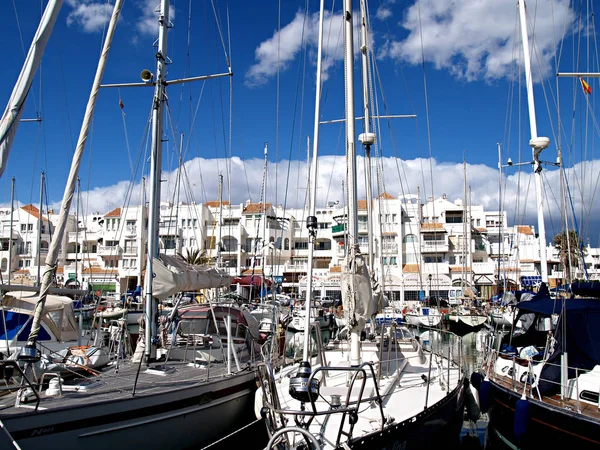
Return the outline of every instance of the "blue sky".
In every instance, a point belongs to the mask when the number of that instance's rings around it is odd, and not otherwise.
[[[434,0],[408,1],[381,0],[370,5],[373,44],[378,74],[376,88],[380,113],[403,114],[417,114],[417,119],[382,121],[379,152],[383,155],[385,190],[395,195],[420,189],[425,195],[446,193],[451,200],[463,196],[462,159],[468,162],[467,177],[473,191],[473,202],[497,209],[498,202],[497,142],[502,142],[504,158],[530,160],[529,123],[520,61],[522,57],[516,2],[499,1],[441,2]],[[225,197],[237,203],[247,200],[259,201],[264,142],[269,144],[268,200],[293,206],[303,205],[306,182],[306,139],[313,130],[315,69],[318,1],[309,1],[307,15],[304,2],[273,2],[238,2],[208,2],[193,1],[188,31],[189,0],[172,0],[173,26],[169,35],[169,79],[226,71],[225,50],[232,61],[233,108],[230,149],[229,78],[169,88],[168,142],[165,148],[163,199],[173,199],[179,132],[185,132],[186,192],[179,200],[215,200],[218,172],[225,174]],[[96,66],[107,13],[112,7],[104,0],[65,0],[42,64],[42,76],[36,80],[23,117],[43,116],[43,124],[21,123],[6,172],[0,182],[0,202],[6,204],[10,197],[10,177],[16,176],[18,201],[38,203],[40,171],[48,173],[48,202],[55,205],[60,200]],[[572,180],[577,212],[594,242],[591,220],[599,215],[588,207],[596,189],[594,99],[600,86],[591,78],[592,95],[584,97],[576,80],[561,79],[556,87],[554,53],[560,52],[560,70],[597,70],[593,47],[587,45],[595,30],[585,19],[587,11],[569,1],[529,1],[530,29],[535,28],[534,72],[539,135],[549,136],[552,142],[543,159],[555,160],[557,123],[556,97],[561,101],[565,164],[573,169]],[[93,131],[80,174],[87,212],[123,206],[129,188],[138,198],[141,173],[147,173],[144,132],[151,106],[152,88],[104,89],[98,100]],[[103,82],[137,82],[144,67],[155,72],[156,0],[126,0]],[[41,13],[40,0],[22,0],[15,2],[0,2],[0,12],[6,19],[2,39],[4,63],[0,69],[0,99],[6,103],[24,58],[20,35],[27,50]],[[344,109],[339,10],[326,25],[326,63],[322,119],[341,119]],[[341,199],[341,181],[344,177],[343,132],[340,125],[321,126],[319,203]],[[521,173],[511,168],[506,179],[506,208],[511,222],[535,223],[535,197],[529,166]],[[545,174],[550,234],[559,227],[558,175],[550,168]],[[221,42],[214,10],[217,14],[226,50]],[[360,116],[361,98],[357,90],[356,109]],[[119,97],[126,107],[119,109]]]

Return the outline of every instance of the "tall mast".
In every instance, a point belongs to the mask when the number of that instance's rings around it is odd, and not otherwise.
[[[525,5],[524,0],[518,0],[519,7],[524,56],[524,61],[526,81],[528,105],[530,129],[531,138],[529,144],[532,148],[537,205],[537,214],[541,271],[542,282],[548,283],[548,273],[546,253],[546,242],[544,218],[544,199],[542,191],[542,166],[539,158],[542,151],[549,146],[550,142],[549,138],[545,137],[538,137],[537,132],[536,116],[534,98],[532,77],[530,60],[529,43],[527,29]]]
[[[362,80],[363,103],[364,115],[363,120],[365,132],[359,135],[358,139],[365,148],[365,165],[366,187],[368,243],[368,254],[369,268],[373,277],[374,271],[373,227],[372,220],[373,215],[372,196],[371,152],[371,147],[376,141],[376,134],[370,132],[370,119],[369,82],[369,70],[368,72],[369,55],[367,35],[367,21],[365,0],[360,0],[361,26],[361,44]],[[381,215],[381,210],[378,214]]]
[[[346,141],[348,208],[348,229],[349,247],[348,258],[354,257],[359,250],[358,235],[358,219],[357,212],[358,208],[356,176],[357,177],[355,140],[354,65],[353,26],[353,17],[352,0],[344,0],[344,9],[343,13],[344,23],[344,43],[345,47],[344,54],[345,82],[346,112]],[[350,365],[357,367],[360,363],[360,340],[358,327],[352,327],[351,333]]]
[[[138,268],[137,285],[141,287],[142,283],[143,275],[143,263],[145,255],[144,249],[145,237],[145,215],[146,207],[145,192],[146,188],[145,183],[145,179],[146,178],[142,177],[141,184],[141,192],[140,211],[138,217],[138,227],[137,231],[138,235],[138,242],[137,265]]]
[[[10,226],[9,231],[10,229],[9,240],[9,246],[8,251],[9,249],[8,268],[8,285],[12,284],[11,283],[12,263],[13,254],[12,256],[13,240],[13,228],[14,206],[14,201],[15,181],[15,177],[12,177],[11,182],[11,203],[10,222]]]
[[[263,200],[262,207],[263,211],[262,230],[262,251],[261,260],[262,264],[261,277],[261,293],[260,291],[261,298],[264,291],[264,282],[265,264],[266,256],[268,253],[268,243],[266,240],[266,226],[267,220],[266,203],[267,187],[268,165],[268,143],[265,143],[264,152],[264,166],[263,189]]]
[[[147,322],[145,329],[145,355],[147,364],[156,357],[156,347],[152,342],[152,338],[156,333],[157,310],[152,294],[153,266],[153,258],[158,258],[159,252],[158,238],[159,239],[160,204],[162,161],[162,144],[167,56],[167,43],[169,20],[169,0],[161,0],[161,4],[158,21],[159,25],[158,49],[156,55],[157,62],[155,91],[153,103],[152,118],[152,150],[150,174],[150,187],[148,237],[148,250],[145,283],[145,295],[146,299],[145,308]]]
[[[222,225],[223,227],[222,218],[222,213],[223,207],[222,202],[223,174],[219,174],[218,196],[219,204],[219,214],[218,227],[219,225],[218,234],[217,257],[217,268],[220,268],[221,264],[221,256],[222,234]]]
[[[0,121],[0,178],[6,167],[10,151],[22,114],[28,94],[40,63],[47,43],[62,6],[63,0],[49,0],[45,9],[23,65],[21,72],[11,94],[8,104]]]
[[[41,286],[41,241],[43,225],[43,197],[44,191],[45,173],[42,171],[40,181],[40,187],[39,210],[38,226],[37,247],[37,286]]]
[[[123,0],[116,0],[111,19],[107,31],[106,37],[87,105],[75,152],[73,157],[69,175],[62,200],[60,213],[54,235],[49,247],[46,259],[42,283],[38,300],[35,307],[31,328],[26,347],[22,349],[21,359],[35,360],[38,356],[36,346],[37,338],[39,333],[42,315],[50,285],[55,276],[58,257],[66,227],[75,188],[76,181],[89,131],[90,126],[101,82],[117,22],[122,6]]]
[[[80,193],[80,180],[78,176],[77,181],[77,192],[75,214],[75,278],[76,284],[78,279],[78,266],[79,244],[79,219]]]
[[[308,254],[307,277],[305,309],[305,326],[303,354],[303,364],[309,364],[310,351],[310,320],[312,289],[312,279],[314,247],[317,230],[316,207],[318,167],[317,160],[318,156],[319,134],[320,105],[321,91],[323,27],[324,27],[324,0],[320,0],[320,9],[318,39],[317,70],[315,92],[315,106],[313,136],[313,150],[312,159],[310,159],[309,192],[309,197],[308,214],[306,224],[308,232]],[[310,139],[308,145],[310,154]]]

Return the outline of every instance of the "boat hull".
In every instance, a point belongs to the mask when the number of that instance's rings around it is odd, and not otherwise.
[[[407,323],[413,326],[435,327],[440,323],[442,318],[441,314],[419,315],[407,313],[404,317]]]
[[[515,436],[515,418],[518,401],[522,395],[490,381],[490,395],[489,424],[486,436],[486,449],[493,449],[518,448],[522,450],[545,448],[600,449],[600,421],[590,419],[573,411],[557,407],[532,399],[528,400],[529,405],[526,423],[519,422],[525,431],[520,440]]]
[[[35,412],[25,408],[23,413],[0,415],[4,425],[22,449],[56,448],[88,450],[114,448],[124,443],[147,449],[182,448],[198,449],[251,421],[253,393],[255,389],[255,377],[253,372],[244,372],[214,382],[190,383],[184,388],[137,396],[102,402],[91,402],[85,405],[56,408]]]
[[[385,428],[383,432],[375,432],[352,441],[348,447],[355,450],[388,449],[422,450],[434,448],[437,444],[443,448],[457,448],[463,423],[464,411],[464,392],[465,386],[464,379],[458,383],[457,387],[442,400],[428,408],[417,416]]]

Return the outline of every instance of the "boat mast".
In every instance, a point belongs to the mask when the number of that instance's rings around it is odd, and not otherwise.
[[[264,152],[264,168],[262,206],[263,211],[262,230],[262,251],[261,260],[262,264],[261,275],[261,288],[260,292],[261,300],[265,287],[265,281],[264,276],[266,263],[265,265],[266,256],[268,253],[268,243],[266,240],[266,226],[267,220],[266,203],[267,187],[268,165],[268,143],[265,143]]]
[[[308,252],[305,312],[304,340],[303,355],[303,366],[310,368],[310,338],[311,336],[310,327],[312,287],[312,281],[314,246],[316,238],[317,229],[316,206],[318,167],[317,160],[318,156],[319,134],[320,104],[321,92],[322,84],[321,80],[322,70],[322,52],[324,20],[324,0],[320,0],[320,4],[317,61],[317,68],[315,92],[315,106],[313,136],[313,151],[312,160],[310,160],[309,191],[309,208],[306,223],[308,234]],[[308,141],[309,152],[310,154],[310,141]]]
[[[11,284],[12,262],[13,254],[12,256],[13,238],[13,228],[14,206],[14,201],[15,181],[15,177],[12,177],[11,182],[11,204],[10,221],[10,225],[9,246],[8,250],[9,255],[8,262],[8,280],[7,284],[9,285]]]
[[[544,200],[542,190],[542,166],[539,158],[542,151],[549,146],[550,142],[549,138],[545,137],[538,137],[537,132],[536,116],[534,98],[529,47],[526,18],[525,4],[525,0],[518,0],[519,7],[522,39],[524,54],[524,61],[528,103],[529,118],[531,138],[529,144],[532,148],[537,205],[537,214],[539,241],[540,261],[542,282],[548,283],[548,271],[546,253],[546,242],[544,218]]]
[[[138,271],[137,282],[137,286],[141,287],[142,283],[143,275],[143,263],[145,255],[144,249],[145,235],[144,237],[145,225],[145,214],[146,208],[145,193],[146,195],[145,177],[142,177],[141,184],[141,195],[138,231],[138,252],[137,261]]]
[[[218,224],[219,228],[218,235],[217,258],[217,268],[221,268],[221,256],[222,234],[222,208],[223,210],[222,200],[223,176],[220,172],[219,177],[218,193],[219,207],[219,219]]]
[[[10,150],[20,121],[26,100],[36,73],[39,66],[48,40],[50,36],[59,13],[62,6],[63,0],[49,0],[25,60],[20,74],[11,94],[8,104],[0,121],[0,178],[6,167]]]
[[[77,192],[75,214],[75,280],[78,285],[78,266],[79,244],[79,221],[78,216],[79,218],[80,194],[80,180],[78,176],[77,181]]]
[[[360,0],[361,26],[361,44],[362,80],[363,106],[364,113],[363,118],[364,133],[360,134],[358,137],[359,142],[365,147],[365,164],[366,186],[367,212],[368,245],[369,265],[372,274],[374,274],[373,228],[372,221],[373,212],[372,201],[372,185],[371,162],[371,147],[376,141],[376,134],[370,132],[370,119],[369,83],[368,60],[367,21],[365,6],[365,0]]]
[[[356,178],[357,172],[356,164],[354,94],[354,60],[352,0],[344,0],[344,10],[343,14],[344,24],[344,56],[346,111],[346,143],[348,207],[348,236],[350,243],[348,257],[353,258],[359,250],[358,235],[358,222],[357,211],[358,207]],[[360,365],[360,339],[358,327],[352,327],[351,332],[350,365],[355,366]]]
[[[83,151],[86,143],[101,82],[119,15],[122,8],[123,0],[116,0],[111,19],[107,31],[106,37],[96,72],[92,88],[86,109],[75,152],[73,157],[69,176],[66,184],[57,225],[54,236],[48,250],[39,297],[36,304],[30,332],[27,344],[22,350],[20,357],[24,360],[34,360],[38,359],[36,344],[40,328],[43,310],[50,287],[55,275],[57,262],[65,231],[76,182],[83,155]]]
[[[37,286],[41,286],[41,239],[43,226],[43,198],[44,190],[45,174],[42,170],[41,174],[40,183],[39,212],[38,222],[37,251]]]
[[[152,147],[150,175],[150,189],[148,235],[147,243],[148,249],[145,283],[145,295],[146,299],[145,310],[147,323],[145,329],[145,351],[146,363],[152,362],[156,355],[156,346],[152,342],[152,337],[156,334],[157,306],[152,294],[153,266],[153,258],[159,258],[159,232],[162,159],[162,145],[164,109],[166,81],[167,51],[167,42],[169,22],[169,0],[162,0],[158,20],[159,25],[158,48],[156,55],[157,62],[156,71],[156,80],[152,114]]]

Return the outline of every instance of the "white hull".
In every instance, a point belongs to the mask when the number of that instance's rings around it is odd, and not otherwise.
[[[404,317],[407,323],[413,326],[436,327],[441,321],[442,317],[440,313],[431,313],[428,315],[416,314],[410,313],[406,313]]]

